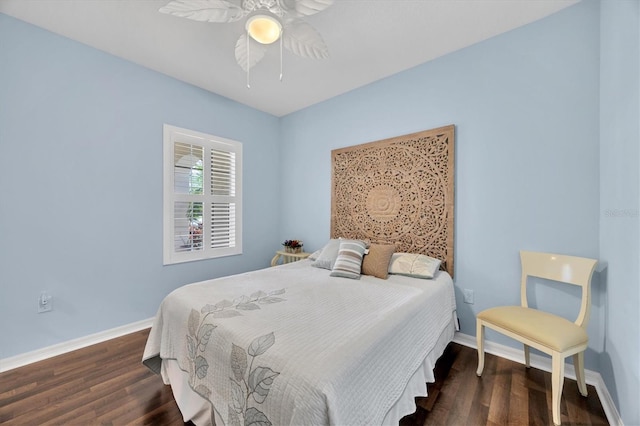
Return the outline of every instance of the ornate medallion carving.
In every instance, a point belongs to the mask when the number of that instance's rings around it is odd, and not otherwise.
[[[442,267],[453,276],[454,163],[454,162],[454,125],[332,151],[332,209],[331,238],[345,237],[395,243],[398,251],[426,254],[443,260]]]

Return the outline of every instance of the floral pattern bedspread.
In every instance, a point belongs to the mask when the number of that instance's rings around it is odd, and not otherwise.
[[[188,375],[191,389],[211,402],[212,416],[228,425],[379,424],[402,393],[409,379],[421,364],[451,320],[455,305],[452,279],[443,272],[432,281],[391,275],[388,281],[366,276],[358,280],[328,276],[330,271],[311,267],[308,260],[271,268],[192,284],[179,288],[167,296],[158,310],[143,356],[143,363],[159,374],[162,359],[174,359]]]

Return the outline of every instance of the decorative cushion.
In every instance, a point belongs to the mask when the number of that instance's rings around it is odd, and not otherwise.
[[[320,254],[316,259],[311,265],[315,267],[331,270],[338,255],[340,240],[336,239],[331,239],[323,248]]]
[[[309,260],[313,260],[315,261],[320,255],[322,251],[322,247],[321,249],[319,249],[310,254],[308,258]]]
[[[362,264],[362,274],[374,276],[383,279],[387,279],[390,261],[395,251],[395,246],[390,244],[371,244],[368,251],[364,256]]]
[[[395,253],[392,256],[389,266],[388,272],[392,274],[403,275],[417,278],[432,279],[437,270],[439,269],[441,262],[440,260],[422,254],[400,253]]]
[[[356,279],[360,279],[361,267],[364,253],[366,249],[366,245],[365,242],[358,240],[340,240],[339,252],[331,272],[330,276]]]

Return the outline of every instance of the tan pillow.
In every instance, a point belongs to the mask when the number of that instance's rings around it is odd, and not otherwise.
[[[368,252],[364,257],[362,265],[362,274],[374,276],[385,280],[388,276],[389,265],[391,258],[395,251],[395,246],[387,244],[371,244]]]

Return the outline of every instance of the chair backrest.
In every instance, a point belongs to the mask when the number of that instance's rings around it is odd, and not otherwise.
[[[527,277],[532,276],[557,281],[582,287],[582,294],[580,311],[575,322],[578,326],[586,328],[589,318],[591,302],[591,280],[597,261],[594,259],[548,253],[524,251],[520,251],[522,272],[521,281],[521,303],[523,307],[528,307],[526,292]]]

